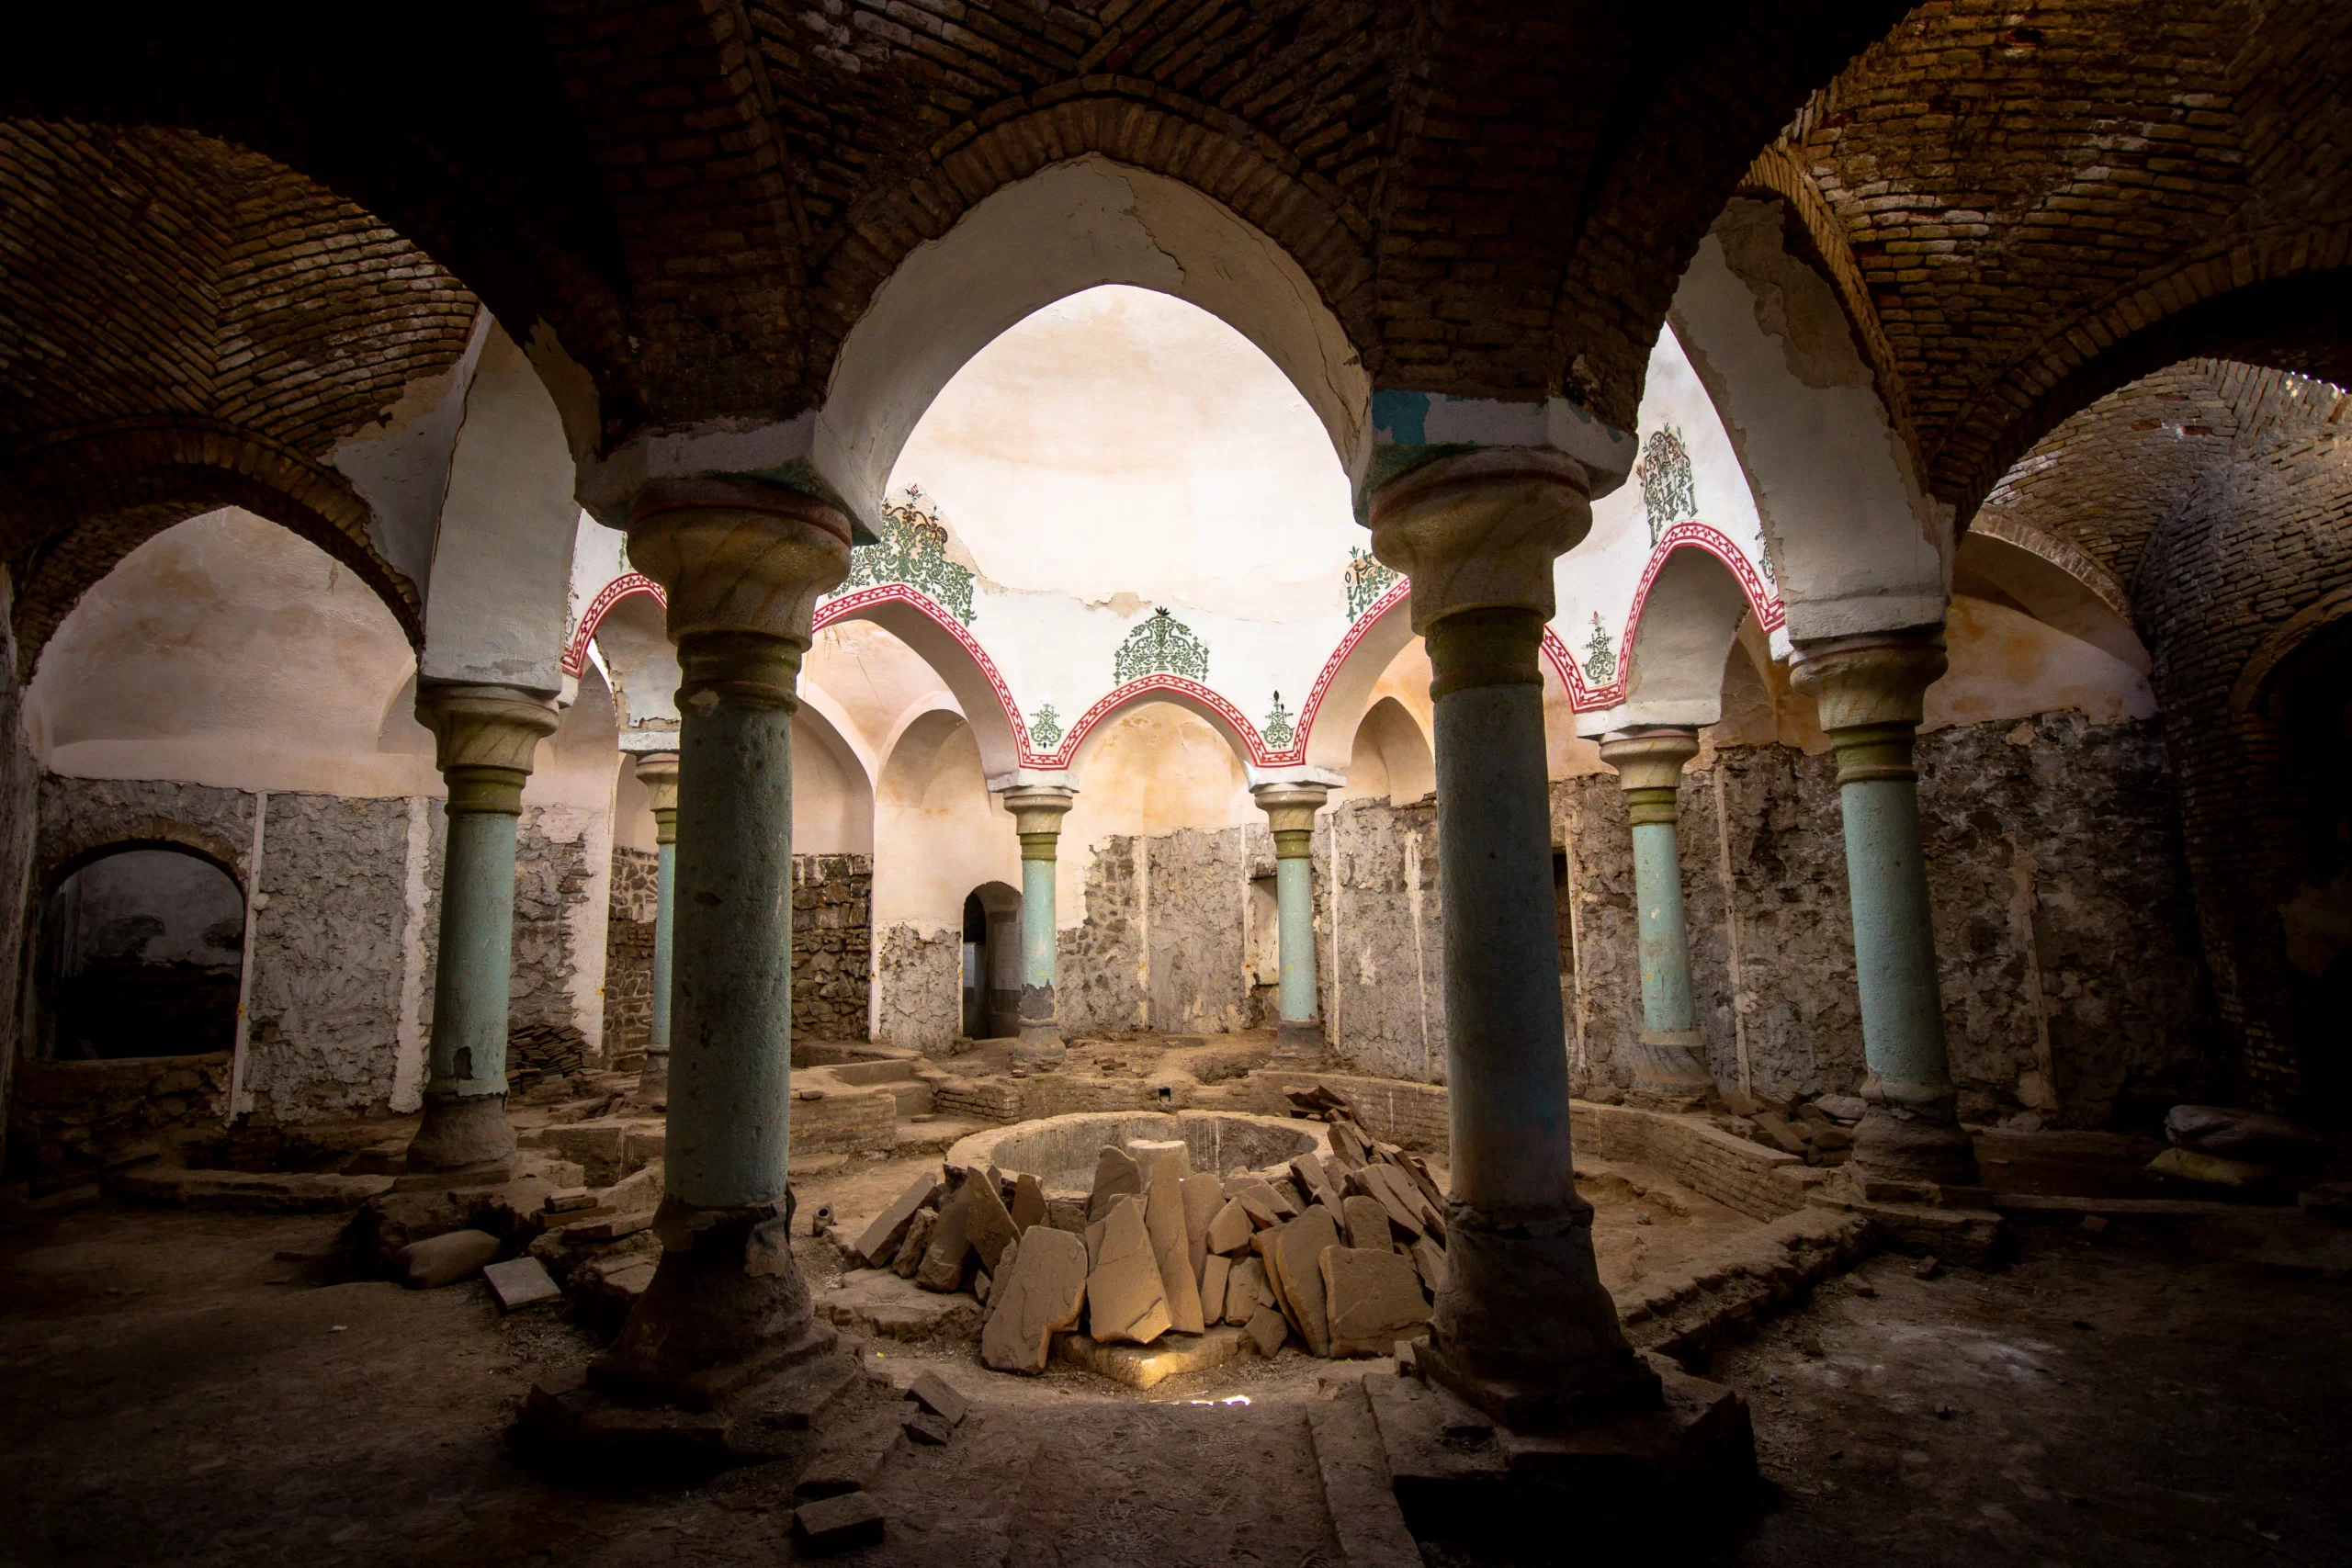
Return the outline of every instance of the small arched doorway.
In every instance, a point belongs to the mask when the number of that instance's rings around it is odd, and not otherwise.
[[[1021,976],[1021,895],[1005,884],[991,881],[972,891],[964,903],[962,961],[962,1030],[974,1040],[1005,1038],[1017,1034]]]
[[[178,848],[136,843],[101,852],[73,868],[51,889],[42,905],[40,990],[42,1055],[51,1060],[97,1060],[225,1053],[232,1050],[243,964],[245,909],[243,896],[233,877],[209,859]]]

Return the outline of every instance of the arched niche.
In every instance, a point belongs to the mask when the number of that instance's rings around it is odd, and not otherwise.
[[[1352,460],[1369,403],[1370,381],[1343,326],[1296,261],[1273,239],[1217,200],[1178,180],[1089,153],[1005,186],[972,207],[945,233],[909,253],[875,294],[841,347],[809,446],[814,463],[871,522],[899,450],[932,400],[966,361],[1005,329],[1055,299],[1100,284],[1123,283],[1171,294],[1217,316],[1249,337],[1289,377],[1322,423],[1341,464]]]
[[[1435,789],[1433,755],[1428,739],[1419,724],[1395,697],[1382,697],[1368,709],[1357,728],[1341,798],[1379,798],[1398,806],[1412,805],[1430,795]]]
[[[138,840],[104,845],[81,852],[53,872],[39,907],[35,986],[37,1055],[51,1060],[96,1060],[220,1054],[233,1050],[243,963],[245,897],[233,871],[212,856],[167,840]]]
[[[858,754],[822,713],[804,703],[792,718],[793,762],[793,849],[796,853],[872,853],[875,846],[876,793]]]
[[[1744,621],[1755,612],[1741,583],[1722,559],[1708,549],[1687,545],[1670,552],[1660,566],[1641,605],[1629,639],[1625,702],[1581,721],[1583,732],[1593,735],[1633,726],[1711,726],[1721,717],[1725,662]]]

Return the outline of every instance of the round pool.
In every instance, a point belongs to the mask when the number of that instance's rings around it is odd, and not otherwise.
[[[945,1162],[953,1168],[984,1168],[991,1163],[1006,1172],[1035,1176],[1049,1194],[1082,1196],[1091,1190],[1100,1150],[1106,1145],[1123,1148],[1129,1140],[1184,1140],[1192,1169],[1222,1177],[1238,1168],[1259,1170],[1279,1167],[1304,1153],[1329,1154],[1329,1127],[1321,1122],[1228,1111],[1190,1110],[1178,1112],[1080,1112],[1015,1123],[967,1136],[950,1148]]]

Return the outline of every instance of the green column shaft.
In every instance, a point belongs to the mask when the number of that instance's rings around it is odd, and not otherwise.
[[[761,658],[786,668],[763,680],[718,679],[696,687],[695,649],[683,649],[688,690],[711,700],[682,703],[666,1157],[668,1196],[703,1208],[742,1208],[784,1198],[788,1155],[792,887],[791,691],[799,651],[770,638],[714,632],[709,639],[734,645],[729,671]]]
[[[657,898],[650,974],[650,1012],[649,1051],[666,1053],[670,1050],[675,914],[676,843],[665,840],[657,844]]]
[[[1695,1027],[1676,825],[1670,821],[1636,822],[1632,829],[1641,983],[1645,1022],[1652,1032],[1690,1032]]]
[[[1042,859],[1032,854],[1024,834],[1023,867],[1022,945],[1023,988],[1042,987],[1049,990],[1054,986],[1057,957],[1056,896],[1057,863],[1049,842]]]
[[[464,1096],[504,1094],[512,953],[512,925],[515,882],[516,816],[499,810],[467,809],[455,800],[449,805],[426,1092]]]
[[[1303,853],[1279,853],[1276,864],[1279,938],[1279,1005],[1282,1021],[1289,1022],[1310,1022],[1317,1017],[1318,997],[1314,935],[1311,858]]]
[[[1866,1062],[1872,1072],[1892,1084],[1945,1085],[1950,1077],[1916,785],[1909,778],[1882,777],[1850,781],[1841,784],[1841,804]]]

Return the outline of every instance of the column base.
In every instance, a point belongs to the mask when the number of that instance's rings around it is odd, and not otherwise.
[[[665,1110],[669,1077],[669,1051],[648,1048],[639,1075],[637,1097],[642,1103],[654,1110]]]
[[[479,1167],[487,1170],[511,1159],[516,1149],[514,1134],[507,1117],[505,1093],[471,1096],[426,1091],[422,1122],[406,1152],[406,1167],[411,1172],[464,1173]]]
[[[1954,1092],[1950,1086],[1887,1083],[1873,1077],[1863,1086],[1862,1096],[1869,1107],[1856,1131],[1853,1162],[1859,1174],[1894,1181],[1973,1187],[1980,1181],[1972,1138],[1958,1126]]]
[[[1046,1066],[1060,1062],[1068,1056],[1067,1045],[1057,1022],[1024,1021],[1018,1025],[1018,1042],[1011,1054],[1014,1064],[1026,1066]]]
[[[1570,1210],[1538,1216],[1489,1214],[1455,1200],[1446,1207],[1448,1282],[1437,1300],[1430,1344],[1419,1357],[1429,1377],[1515,1432],[1547,1432],[1611,1414],[1656,1407],[1661,1398],[1657,1374],[1626,1344],[1612,1299],[1599,1280],[1590,1235],[1592,1210],[1580,1201]]]
[[[590,1385],[614,1395],[695,1411],[714,1411],[738,1393],[837,1345],[837,1332],[816,1320],[807,1283],[789,1253],[790,1195],[783,1201],[733,1209],[699,1209],[665,1198],[653,1226],[664,1247],[652,1280],[611,1348],[590,1364]]]
[[[1629,1094],[1645,1102],[1674,1109],[1687,1109],[1713,1096],[1716,1091],[1701,1035],[1695,1031],[1660,1031],[1645,1029],[1638,1034],[1634,1077]]]
[[[1281,1021],[1276,1024],[1274,1054],[1276,1060],[1321,1062],[1329,1053],[1320,1019],[1303,1021]]]

